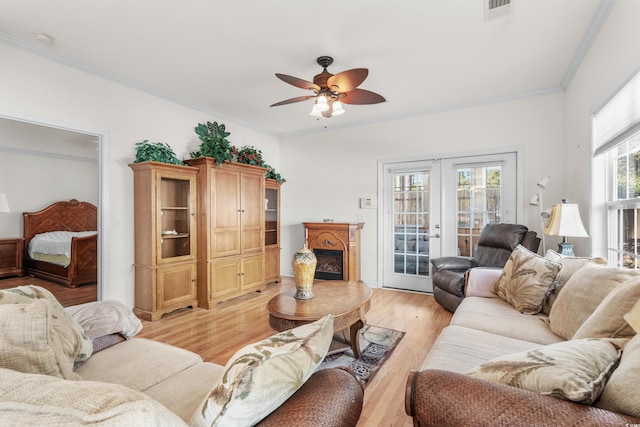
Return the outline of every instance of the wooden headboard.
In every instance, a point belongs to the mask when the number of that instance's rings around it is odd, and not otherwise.
[[[97,231],[97,210],[96,206],[88,202],[80,202],[74,198],[69,201],[63,201],[54,203],[40,211],[36,212],[23,212],[25,248],[27,247],[29,241],[37,234],[54,231]]]

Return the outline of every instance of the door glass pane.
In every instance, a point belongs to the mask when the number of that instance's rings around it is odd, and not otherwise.
[[[429,276],[429,170],[421,172],[398,173],[394,174],[394,210],[393,214],[394,222],[394,273],[418,276]]]
[[[488,222],[501,222],[501,178],[502,170],[501,166],[478,166],[478,167],[457,168],[457,213],[458,254],[462,256],[473,256],[479,235],[481,231]]]

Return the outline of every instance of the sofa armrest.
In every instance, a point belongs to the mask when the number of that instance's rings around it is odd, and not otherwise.
[[[412,371],[408,379],[405,400],[405,409],[408,415],[413,417],[415,426],[457,427],[470,425],[515,426],[548,425],[553,426],[622,426],[640,423],[640,419],[594,407],[539,394],[506,385],[494,383],[457,373],[437,370],[425,370],[420,372]]]
[[[301,426],[351,427],[356,426],[362,410],[364,393],[363,386],[347,368],[330,368],[315,372],[297,392],[267,417],[258,423],[257,426],[266,427]]]
[[[434,272],[441,270],[449,270],[458,272],[462,273],[472,267],[472,259],[469,257],[459,257],[443,257],[432,259],[431,258],[431,262],[434,268]]]

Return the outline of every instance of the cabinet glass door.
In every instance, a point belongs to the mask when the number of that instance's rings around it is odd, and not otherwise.
[[[161,238],[157,240],[160,242],[159,254],[162,259],[166,259],[191,255],[192,248],[191,241],[191,184],[190,180],[163,177],[160,181],[160,228]]]
[[[278,189],[272,188],[265,188],[265,245],[278,245]]]

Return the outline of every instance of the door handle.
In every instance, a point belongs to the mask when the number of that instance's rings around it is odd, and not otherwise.
[[[437,233],[432,236],[430,237],[436,238],[440,238],[440,234],[438,233]]]

